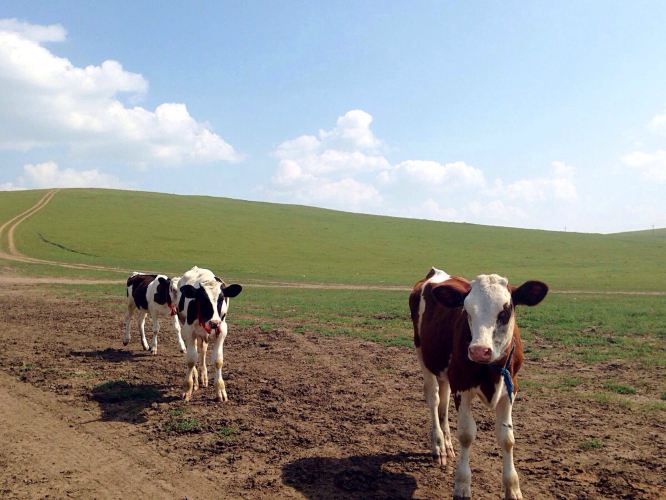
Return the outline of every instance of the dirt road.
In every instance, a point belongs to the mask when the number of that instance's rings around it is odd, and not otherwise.
[[[225,348],[225,376],[230,403],[215,404],[213,388],[202,388],[187,406],[178,399],[185,365],[170,330],[164,325],[157,358],[141,351],[136,335],[126,349],[121,344],[122,306],[116,301],[94,303],[46,296],[36,287],[6,285],[0,293],[0,319],[3,343],[0,357],[0,437],[0,497],[9,498],[71,497],[76,498],[353,498],[450,498],[453,470],[434,467],[428,455],[428,425],[420,375],[412,350],[341,337],[323,337],[285,329],[263,332],[258,328],[237,328],[230,313],[230,332]],[[604,404],[558,396],[539,396],[525,385],[513,411],[516,430],[516,463],[526,498],[663,498],[666,493],[666,419],[662,413],[641,413]],[[472,452],[473,486],[476,498],[498,498],[501,461],[495,442],[492,415],[478,405],[476,410],[479,433]],[[533,381],[551,379],[578,367],[542,362],[526,362],[523,377]],[[631,370],[631,366],[599,366],[599,377],[607,370]],[[582,442],[599,443],[590,447],[580,447]]]

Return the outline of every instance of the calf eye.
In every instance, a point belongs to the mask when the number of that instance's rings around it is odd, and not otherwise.
[[[503,325],[508,323],[509,320],[511,316],[511,308],[510,304],[506,304],[508,305],[505,305],[502,311],[500,311],[497,317],[497,322]]]

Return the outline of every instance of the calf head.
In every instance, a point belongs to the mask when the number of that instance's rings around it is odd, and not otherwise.
[[[205,337],[208,342],[212,336],[219,335],[222,322],[225,318],[228,307],[228,297],[235,297],[241,292],[242,288],[239,284],[227,285],[217,279],[213,281],[199,282],[194,285],[188,284],[179,288],[181,293],[178,307],[178,311],[185,315],[185,320],[188,324],[198,326],[205,332]],[[188,298],[187,310],[185,313],[185,302]]]
[[[171,316],[175,316],[177,313],[178,289],[178,284],[181,277],[176,277],[169,280],[169,306],[171,310]]]
[[[469,360],[479,363],[493,363],[502,357],[508,349],[513,337],[515,322],[515,305],[523,305],[534,306],[541,302],[548,292],[547,284],[537,281],[527,281],[518,287],[509,286],[507,279],[496,274],[477,276],[471,283],[458,278],[451,279],[433,287],[433,294],[437,300],[445,306],[451,308],[464,307],[471,335],[468,351]]]

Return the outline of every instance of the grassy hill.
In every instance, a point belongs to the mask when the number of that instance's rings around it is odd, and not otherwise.
[[[194,264],[211,268],[225,277],[236,280],[274,280],[360,284],[410,285],[433,265],[455,274],[471,277],[481,272],[495,272],[508,276],[513,283],[534,277],[548,282],[552,288],[586,290],[666,290],[666,230],[603,235],[541,231],[363,215],[299,206],[252,202],[220,198],[99,189],[67,189],[59,192],[45,208],[23,223],[16,229],[17,247],[23,254],[51,260],[108,265],[129,269],[160,270],[169,274],[181,273]],[[43,192],[26,191],[17,193],[0,193],[0,215],[4,221],[36,201]]]

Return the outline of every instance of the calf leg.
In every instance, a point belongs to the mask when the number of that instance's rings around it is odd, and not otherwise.
[[[452,443],[448,415],[450,396],[451,391],[448,379],[448,376],[445,375],[439,378],[439,416],[444,428],[444,445],[447,457],[452,459],[455,458],[455,454]]]
[[[424,393],[430,416],[431,422],[431,449],[434,461],[439,465],[443,466],[446,465],[447,454],[444,435],[440,425],[439,414],[440,398],[439,393],[440,389],[438,380],[436,376],[426,368],[422,361],[420,349],[417,349],[417,354],[421,365],[424,381]]]
[[[151,315],[152,325],[153,336],[152,340],[151,351],[152,355],[157,355],[157,348],[159,328],[159,321],[156,315]]]
[[[208,387],[208,377],[206,359],[208,343],[202,339],[198,339],[199,355],[199,360],[198,364],[199,368],[199,376],[200,382],[202,387]]]
[[[176,332],[179,349],[183,354],[186,350],[185,344],[181,334],[181,329],[179,320],[177,315],[173,315],[175,316],[172,316],[173,320],[173,325]]]
[[[185,391],[183,394],[184,401],[190,401],[194,388],[194,381],[197,377],[196,369],[197,351],[196,341],[189,331],[185,338],[187,351],[186,356],[187,369],[184,387]]]
[[[513,453],[514,439],[512,421],[512,405],[509,401],[507,395],[503,395],[498,402],[496,409],[496,435],[502,454],[503,467],[502,478],[502,491],[504,499],[523,499],[519,484],[519,479],[513,463]]]
[[[130,338],[130,324],[131,320],[136,308],[133,303],[128,304],[128,309],[125,318],[125,333],[123,339],[123,345],[128,345]]]
[[[473,395],[471,392],[467,391],[461,394],[461,401],[458,410],[458,423],[457,436],[461,447],[460,454],[456,469],[453,496],[454,499],[466,499],[471,498],[471,470],[469,462],[469,454],[470,448],[476,436],[476,424],[471,411]]]
[[[149,346],[145,335],[145,321],[147,316],[147,312],[140,311],[139,318],[139,328],[141,336],[141,343],[144,350],[149,350]]]
[[[228,401],[228,399],[224,381],[222,376],[223,356],[223,346],[227,333],[227,325],[224,320],[221,325],[221,330],[215,342],[213,349],[213,357],[215,365],[215,373],[214,382],[217,394],[217,401],[222,402]]]

